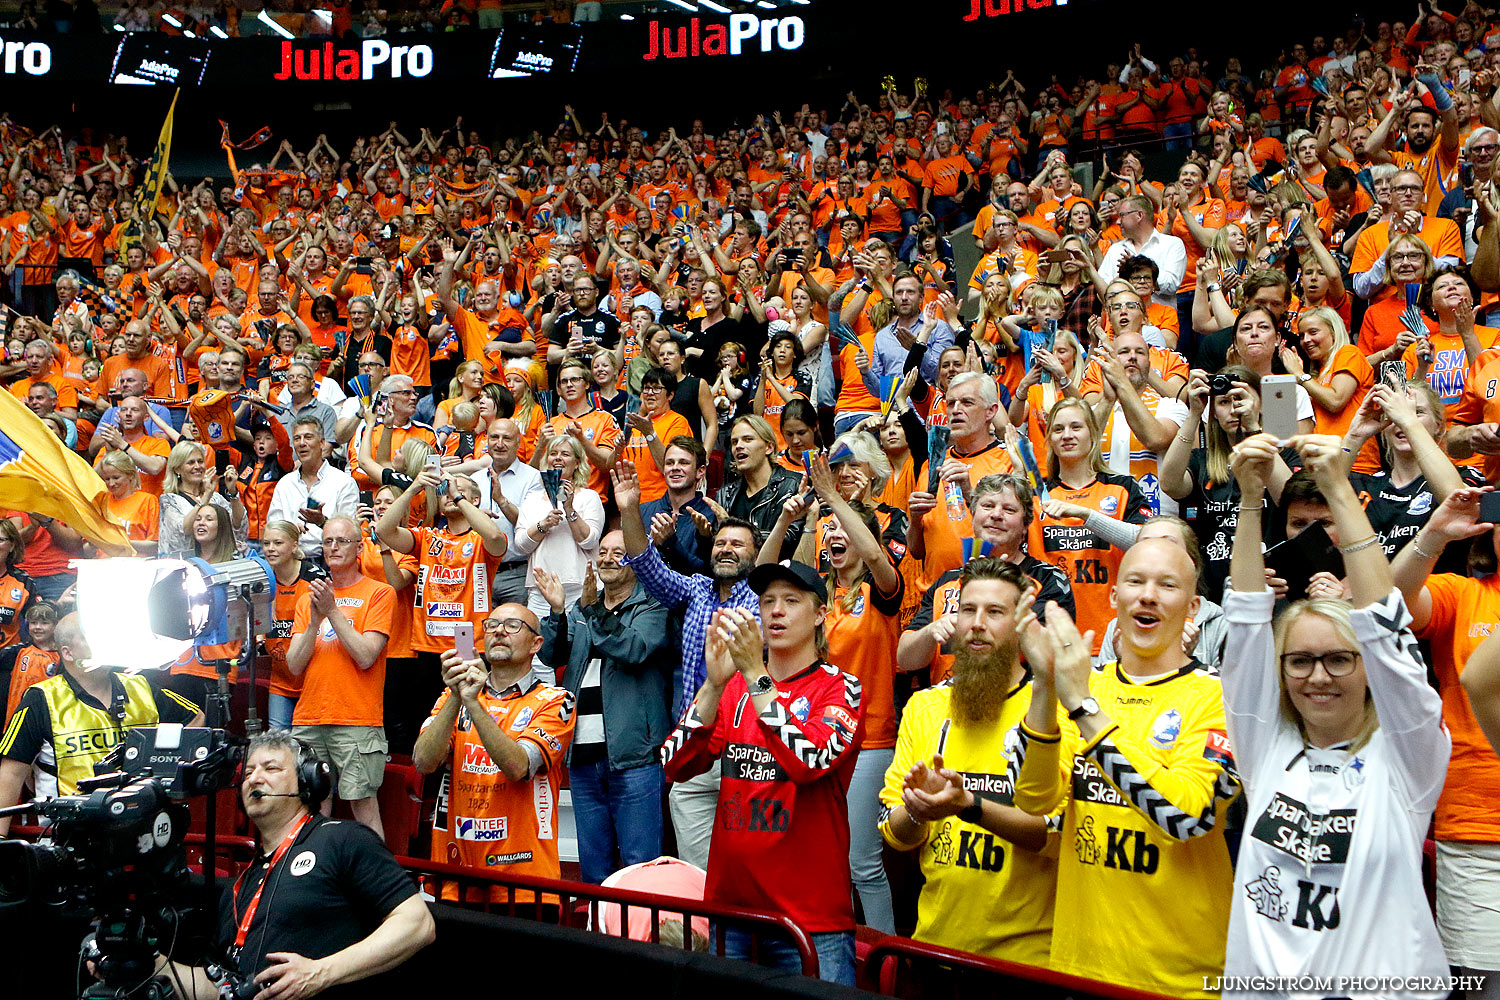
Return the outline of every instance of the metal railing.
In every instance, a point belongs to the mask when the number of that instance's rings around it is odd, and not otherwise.
[[[899,998],[934,1000],[941,997],[994,996],[1006,989],[1023,988],[1027,997],[1099,998],[1103,1000],[1169,1000],[1166,996],[947,948],[902,937],[886,936],[875,942],[864,959],[859,985],[864,989]]]
[[[691,922],[695,916],[709,919],[711,928],[710,950],[723,957],[727,930],[734,924],[750,929],[750,961],[757,961],[763,936],[785,940],[798,950],[803,975],[816,978],[819,973],[818,959],[809,934],[787,916],[670,896],[520,874],[501,874],[409,857],[397,857],[398,863],[423,881],[427,891],[439,902],[515,917],[519,916],[577,929],[597,929],[602,926],[601,905],[619,905],[622,937],[629,925],[630,909],[643,908],[652,916],[650,941],[660,944],[659,925],[663,915],[683,921],[682,949],[692,950]],[[442,899],[445,890],[451,886],[460,901]],[[504,889],[504,899],[494,899],[494,889]],[[517,900],[519,892],[536,898]]]

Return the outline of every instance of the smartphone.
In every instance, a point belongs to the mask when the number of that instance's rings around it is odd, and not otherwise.
[[[354,270],[355,274],[368,275],[372,273],[372,257],[356,257],[354,260]]]
[[[1276,576],[1286,581],[1288,585],[1287,600],[1294,601],[1306,596],[1306,590],[1312,576],[1319,572],[1327,572],[1341,579],[1345,574],[1343,559],[1321,522],[1315,522],[1296,535],[1266,549],[1265,564],[1271,568]]]
[[[1405,363],[1401,361],[1385,361],[1380,364],[1380,378],[1383,383],[1395,390],[1403,390],[1407,382],[1407,372]]]
[[[1493,491],[1482,494],[1480,500],[1480,521],[1500,524],[1500,491]]]
[[[1261,379],[1261,428],[1279,441],[1285,441],[1298,433],[1297,410],[1297,387],[1295,377],[1291,375],[1270,375]]]
[[[474,659],[476,655],[474,641],[474,625],[469,622],[459,622],[454,625],[454,649],[460,656],[465,661]]]
[[[368,490],[359,492],[358,503],[363,506],[371,506],[373,503],[373,492]]]

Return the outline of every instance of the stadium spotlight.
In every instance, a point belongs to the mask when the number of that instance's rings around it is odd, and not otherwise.
[[[173,27],[181,29],[182,28],[182,24],[180,20],[172,14],[168,12],[164,12],[161,16],[162,20]]]
[[[220,39],[226,39],[229,37],[225,31],[216,25],[214,25],[209,28],[211,34]]]
[[[732,13],[730,9],[712,0],[699,0],[700,6],[722,14],[728,14]]]
[[[126,29],[123,24],[119,23],[115,23],[113,26],[113,30],[117,32],[124,33]]]
[[[695,5],[684,0],[667,0],[671,3],[680,8],[696,14],[697,10]]]
[[[171,663],[190,646],[222,645],[262,635],[270,628],[276,580],[268,564],[257,555],[212,565],[200,559],[143,559],[123,558],[88,560],[78,562],[77,604],[80,622],[97,663],[129,670],[156,669]]]
[[[619,15],[619,19],[623,21],[632,21],[635,19],[633,14],[624,13]]]

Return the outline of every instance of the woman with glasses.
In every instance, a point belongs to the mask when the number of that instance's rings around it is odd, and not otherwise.
[[[1358,347],[1376,371],[1382,362],[1399,360],[1410,345],[1437,327],[1429,317],[1421,316],[1421,331],[1414,330],[1406,320],[1408,304],[1407,286],[1419,287],[1430,279],[1436,271],[1432,250],[1415,234],[1400,234],[1392,240],[1381,258],[1382,270],[1387,280],[1366,294],[1373,299],[1364,313],[1358,338]],[[1356,280],[1355,291],[1360,293],[1360,282]]]
[[[1449,966],[1422,887],[1422,850],[1430,818],[1445,783],[1451,746],[1440,697],[1427,682],[1426,669],[1408,625],[1412,620],[1386,557],[1348,478],[1348,458],[1338,437],[1302,434],[1291,440],[1329,505],[1352,588],[1352,601],[1318,598],[1295,602],[1273,622],[1274,596],[1266,587],[1262,546],[1262,513],[1277,447],[1264,433],[1239,443],[1231,466],[1241,491],[1229,589],[1224,597],[1230,632],[1221,668],[1230,747],[1246,793],[1248,815],[1237,861],[1226,957],[1225,976],[1423,977],[1445,984]],[[1380,991],[1387,997],[1442,997],[1447,990],[1406,987]]]

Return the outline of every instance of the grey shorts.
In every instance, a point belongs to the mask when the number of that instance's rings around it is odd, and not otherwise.
[[[384,728],[373,726],[317,725],[318,726],[293,726],[292,735],[306,743],[317,757],[330,765],[333,786],[338,798],[349,801],[375,797],[383,781],[388,749]]]

